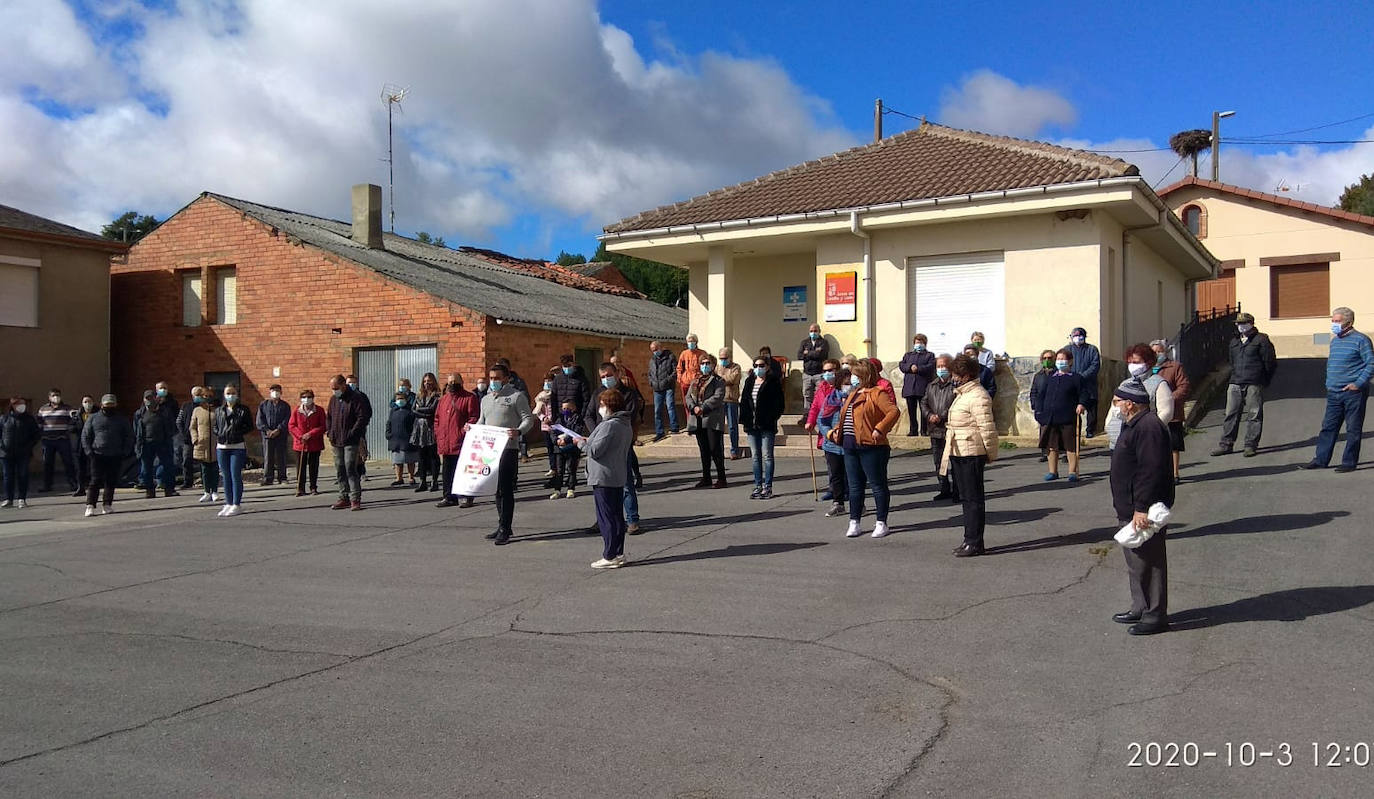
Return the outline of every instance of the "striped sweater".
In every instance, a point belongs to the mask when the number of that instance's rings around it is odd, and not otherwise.
[[[73,433],[77,422],[77,415],[74,409],[65,403],[57,405],[48,402],[39,408],[37,416],[41,429],[42,437],[47,440],[56,440],[64,438]]]
[[[1339,391],[1351,383],[1363,389],[1374,375],[1374,349],[1368,336],[1352,328],[1343,335],[1332,337],[1327,365],[1326,388],[1330,391]]]

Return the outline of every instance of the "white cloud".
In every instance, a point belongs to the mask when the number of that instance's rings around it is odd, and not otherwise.
[[[41,36],[19,37],[12,3],[0,15],[0,46],[46,58],[0,77],[0,124],[10,141],[0,151],[0,201],[93,229],[127,208],[169,213],[205,189],[328,216],[345,217],[350,183],[386,181],[386,112],[379,96],[385,82],[411,87],[396,122],[397,229],[444,233],[451,242],[474,240],[525,213],[599,226],[638,211],[850,146],[854,141],[823,102],[803,91],[775,62],[714,54],[646,56],[627,32],[601,21],[594,0],[466,0],[462,3],[270,0],[207,3],[185,0],[173,12],[112,4],[104,9],[141,32],[125,43],[94,39],[65,5],[36,0],[27,12],[43,20]],[[45,115],[28,102],[34,92],[82,110],[70,118]]]
[[[1049,126],[1068,127],[1077,121],[1077,112],[1071,102],[1051,89],[1020,84],[991,70],[983,69],[966,76],[958,88],[947,87],[942,91],[938,117],[942,123],[960,128],[1020,137],[1033,137]]]

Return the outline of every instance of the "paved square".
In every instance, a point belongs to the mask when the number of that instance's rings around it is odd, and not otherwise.
[[[0,796],[819,796],[1367,796],[1374,768],[1355,765],[1369,750],[1327,750],[1372,740],[1370,531],[1371,473],[1302,472],[1320,416],[1320,363],[1283,362],[1259,458],[1207,458],[1219,419],[1191,438],[1170,547],[1171,634],[1134,640],[1108,618],[1129,603],[1100,454],[1086,459],[1084,484],[1042,483],[1034,452],[1009,451],[989,473],[989,557],[956,561],[950,553],[960,540],[957,508],[934,502],[929,456],[907,453],[893,460],[895,533],[883,540],[843,538],[844,520],[825,519],[811,495],[808,462],[780,459],[775,501],[749,501],[747,462],[731,463],[731,489],[692,491],[693,461],[648,463],[641,504],[650,533],[628,539],[629,568],[593,573],[600,541],[581,532],[593,519],[590,494],[566,501],[542,498],[537,462],[525,468],[513,544],[500,549],[481,539],[495,524],[490,501],[467,511],[434,509],[432,496],[368,486],[365,513],[330,512],[327,496],[300,501],[277,489],[248,488],[243,516],[223,521],[189,497],[149,501],[121,495],[115,516],[82,520],[79,499],[40,499],[29,511],[0,511]],[[1152,743],[1179,745],[1181,767],[1127,767],[1139,743],[1142,762],[1154,762]]]

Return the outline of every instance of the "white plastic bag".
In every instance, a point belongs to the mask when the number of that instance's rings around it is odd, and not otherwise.
[[[1156,502],[1148,509],[1147,514],[1150,524],[1143,530],[1136,530],[1133,521],[1129,521],[1115,534],[1114,538],[1121,546],[1134,549],[1139,547],[1151,538],[1156,532],[1167,524],[1171,516],[1171,509],[1161,502]]]

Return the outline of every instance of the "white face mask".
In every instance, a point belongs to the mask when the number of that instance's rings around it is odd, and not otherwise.
[[[50,402],[55,405],[61,404],[61,395],[54,394],[50,396]]]
[[[300,403],[303,408],[309,408],[313,406],[314,402],[313,398],[305,397],[306,398],[301,398]]]
[[[1254,330],[1254,326],[1252,324],[1244,323],[1237,325],[1238,332],[1243,336],[1247,336]]]
[[[609,419],[612,414],[606,406],[599,406],[598,411],[599,416],[603,420]]]
[[[270,391],[270,398],[273,400],[279,400],[281,396],[281,392],[273,390],[275,391]]]
[[[1128,363],[1128,372],[1133,376],[1138,377],[1148,371],[1149,367],[1143,363]]]
[[[22,414],[26,412],[27,406],[23,402],[18,404],[14,405],[14,409],[17,413]]]

